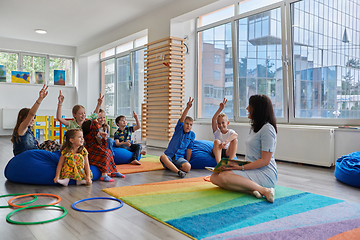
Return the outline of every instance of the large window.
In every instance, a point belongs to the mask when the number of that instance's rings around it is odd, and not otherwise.
[[[199,79],[198,92],[200,93],[198,97],[198,117],[205,118],[211,118],[218,108],[224,96],[224,92],[233,92],[233,81],[228,81],[233,78],[232,53],[231,23],[227,23],[219,26],[203,30],[198,32],[199,48],[198,54],[199,64],[198,75]],[[227,96],[228,102],[224,111],[231,120],[233,117],[233,101],[232,94]]]
[[[226,8],[199,17],[198,22],[206,25],[198,24],[198,99],[197,118],[210,118],[217,108],[219,103],[219,96],[223,95],[228,101],[225,113],[235,116],[235,120],[246,121],[248,100],[252,94],[265,94],[271,98],[276,116],[279,122],[291,123],[324,124],[359,124],[354,120],[360,118],[360,2],[353,0],[343,0],[339,1],[331,0],[271,0],[267,1],[255,0],[242,1],[235,7],[238,15],[233,16],[232,12],[226,12]],[[227,13],[229,18],[223,15]],[[218,90],[223,87],[223,91]]]
[[[54,85],[54,70],[60,70],[65,71],[64,79],[65,76],[65,86],[73,86],[73,68],[74,63],[73,58],[53,57],[53,56],[30,53],[26,53],[20,52],[16,53],[6,52],[0,52],[0,76],[4,76],[4,70],[6,73],[6,80],[2,77],[0,80],[0,82],[11,82],[11,71],[18,71],[29,72],[29,83],[34,84],[45,84]]]
[[[360,119],[360,94],[359,90],[360,82],[360,44],[360,6],[358,1],[349,0],[335,1],[324,1],[304,0],[291,4],[293,60],[294,64],[294,94],[295,118],[335,118],[356,119]]]
[[[105,52],[112,52],[111,49],[100,53],[101,65],[101,86],[102,92],[105,96],[105,110],[107,115],[115,117],[121,115],[128,116],[132,116],[134,110],[141,118],[141,104],[143,103],[144,89],[144,63],[145,55],[143,45],[147,43],[147,37],[143,37],[116,47],[112,49],[117,52],[114,56],[110,55],[107,59]]]
[[[276,117],[284,117],[283,104],[283,70],[282,63],[281,26],[281,19],[280,8],[276,8],[268,11],[253,15],[249,17],[239,19],[237,22],[238,29],[239,69],[239,117],[247,117],[247,107],[250,96],[256,94],[264,94],[270,97],[272,101]]]

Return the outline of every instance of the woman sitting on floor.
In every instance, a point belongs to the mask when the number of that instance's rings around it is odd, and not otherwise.
[[[248,118],[251,119],[251,127],[249,135],[246,141],[246,153],[245,160],[251,162],[245,165],[241,166],[234,163],[229,163],[227,167],[221,167],[223,171],[212,174],[210,179],[212,183],[222,188],[234,191],[249,193],[258,198],[265,196],[269,202],[274,202],[275,196],[275,192],[274,188],[277,180],[277,168],[274,156],[276,145],[276,136],[277,132],[276,121],[271,101],[266,95],[254,95],[249,98],[248,114]]]

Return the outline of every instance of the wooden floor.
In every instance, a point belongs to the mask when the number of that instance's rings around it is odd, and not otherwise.
[[[81,199],[92,197],[111,197],[102,191],[102,189],[111,187],[132,185],[178,179],[176,175],[169,171],[153,171],[144,173],[128,174],[125,179],[115,179],[115,183],[108,183],[96,181],[90,186],[47,186],[20,184],[7,181],[2,173],[0,179],[0,195],[16,193],[52,193],[58,195],[62,198],[60,205],[68,210],[67,216],[61,220],[49,223],[36,225],[18,225],[6,223],[6,216],[13,209],[5,208],[0,208],[0,239],[8,240],[13,239],[64,239],[68,240],[75,239],[97,240],[102,239],[110,240],[115,239],[188,239],[189,238],[140,212],[126,205],[117,210],[103,213],[87,213],[76,211],[71,208],[72,203]],[[278,162],[278,185],[284,186],[353,202],[360,203],[360,189],[348,186],[334,179],[334,168],[329,168],[301,165],[294,163]],[[13,216],[12,220],[23,221],[38,221],[53,218],[61,215],[61,211],[35,209],[22,212]],[[12,145],[8,136],[1,136],[0,141],[0,167],[3,171],[8,161],[13,157],[12,150]],[[95,209],[112,207],[116,206],[116,202],[95,200],[87,203],[82,203],[76,206],[83,208]],[[208,170],[192,170],[185,177],[189,178],[210,175]],[[147,153],[160,156],[164,149],[153,148],[147,147]],[[44,204],[52,201],[52,199],[42,198],[36,202]],[[6,205],[7,198],[0,198],[0,205]]]

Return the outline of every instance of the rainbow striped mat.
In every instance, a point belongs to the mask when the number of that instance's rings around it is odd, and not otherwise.
[[[221,189],[201,177],[197,178],[183,179],[162,182],[123,187],[107,188],[102,191],[122,200],[131,206],[194,239],[308,239],[330,239],[334,240],[345,239],[359,239],[360,229],[360,204],[351,203],[340,200],[280,186],[276,186],[276,200],[272,204],[263,199],[258,199],[248,194],[233,192]]]

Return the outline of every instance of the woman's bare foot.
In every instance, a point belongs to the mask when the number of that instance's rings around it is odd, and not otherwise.
[[[143,150],[139,153],[142,155],[146,155],[146,151],[144,150]]]
[[[133,160],[133,162],[132,160],[130,164],[137,165],[141,165],[141,163],[137,160]]]

